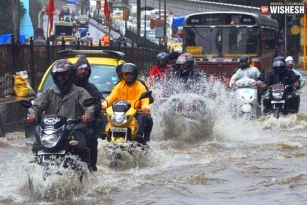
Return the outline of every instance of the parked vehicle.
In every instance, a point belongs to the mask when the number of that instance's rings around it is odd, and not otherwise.
[[[104,98],[108,96],[112,90],[114,86],[118,81],[118,77],[115,69],[118,64],[124,63],[123,59],[124,55],[122,52],[115,51],[109,50],[63,50],[58,52],[58,58],[66,58],[74,64],[78,59],[78,55],[85,55],[87,58],[91,66],[91,75],[89,79],[90,82],[95,84],[98,89],[101,93]],[[50,71],[53,65],[53,63],[46,71],[42,79],[38,88],[38,95],[44,90],[53,86],[52,76],[50,75]]]

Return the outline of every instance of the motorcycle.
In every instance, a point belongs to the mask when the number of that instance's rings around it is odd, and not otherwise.
[[[136,118],[136,114],[139,112],[135,107],[135,103],[133,108],[130,103],[124,100],[116,100],[112,105],[107,108],[105,112],[107,117],[108,124],[106,126],[105,131],[107,139],[110,143],[109,147],[111,151],[110,163],[110,167],[117,169],[120,162],[123,158],[123,152],[130,153],[128,154],[132,156],[137,147],[143,151],[147,151],[148,147],[142,144],[144,138],[140,137],[137,137],[137,133],[139,128]],[[142,99],[150,97],[152,91],[144,92],[136,102]]]
[[[32,142],[27,143],[28,146],[36,146],[37,150],[34,153],[34,161],[30,162],[35,163],[43,167],[43,179],[46,180],[48,176],[52,175],[52,167],[56,166],[57,167],[63,166],[65,168],[71,168],[78,173],[81,183],[84,174],[87,168],[86,164],[86,168],[78,161],[74,153],[74,148],[78,143],[78,141],[74,140],[74,137],[71,133],[71,126],[82,122],[82,119],[79,117],[72,119],[68,119],[62,116],[55,114],[47,114],[40,117],[42,118],[35,121],[40,125],[35,129],[35,134],[37,145]],[[84,107],[88,107],[94,104],[96,98],[88,98],[84,100],[83,105]],[[32,102],[27,100],[21,100],[20,102],[22,107],[28,108],[32,108]],[[55,173],[61,175],[60,170]]]
[[[278,119],[280,115],[281,111],[283,114],[287,114],[292,111],[286,109],[286,97],[289,98],[293,97],[290,95],[286,96],[286,93],[290,93],[288,92],[294,89],[293,88],[291,85],[286,85],[279,83],[280,84],[275,84],[269,87],[269,93],[268,97],[270,98],[271,102],[273,115]]]
[[[243,78],[237,81],[236,82],[236,88],[235,93],[238,104],[239,102],[238,106],[239,112],[241,116],[244,115],[250,118],[256,118],[260,117],[261,113],[261,108],[258,102],[258,96],[257,81],[253,79],[247,78]]]

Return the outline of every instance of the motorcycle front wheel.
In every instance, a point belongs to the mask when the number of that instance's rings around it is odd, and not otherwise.
[[[280,114],[280,109],[275,109],[274,112],[274,117],[278,119]]]

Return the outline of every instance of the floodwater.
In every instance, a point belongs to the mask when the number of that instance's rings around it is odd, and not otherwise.
[[[76,174],[69,169],[62,175],[55,175],[44,181],[41,175],[41,168],[29,163],[32,158],[30,148],[26,146],[25,142],[32,139],[24,139],[24,133],[10,133],[4,138],[0,139],[0,204],[65,204],[69,205],[100,204],[112,205],[117,204],[151,204],[190,205],[242,204],[257,205],[261,204],[278,205],[282,204],[301,205],[307,204],[307,141],[307,125],[306,86],[301,91],[301,107],[299,115],[282,116],[278,119],[268,116],[255,120],[246,120],[242,118],[234,118],[232,113],[228,112],[232,97],[219,83],[212,83],[209,92],[201,96],[189,93],[178,95],[183,99],[189,101],[198,98],[206,102],[206,113],[202,116],[188,118],[169,114],[167,103],[160,104],[158,99],[153,106],[152,113],[155,123],[148,153],[143,154],[141,149],[136,150],[136,159],[127,159],[127,164],[116,170],[109,168],[109,147],[108,142],[99,139],[99,148],[98,171],[93,173],[87,173],[82,184],[77,180]],[[29,187],[28,177],[32,178],[33,186]]]

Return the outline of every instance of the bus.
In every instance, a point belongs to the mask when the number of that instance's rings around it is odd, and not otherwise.
[[[259,14],[242,12],[221,11],[217,12],[206,12],[187,15],[184,21],[183,30],[183,52],[187,52],[192,54],[199,68],[205,72],[210,76],[223,77],[226,81],[232,76],[237,66],[238,59],[243,55],[249,55],[252,61],[252,65],[258,68],[262,73],[266,73],[271,69],[274,58],[277,52],[277,41],[279,29],[278,22],[268,16]]]

